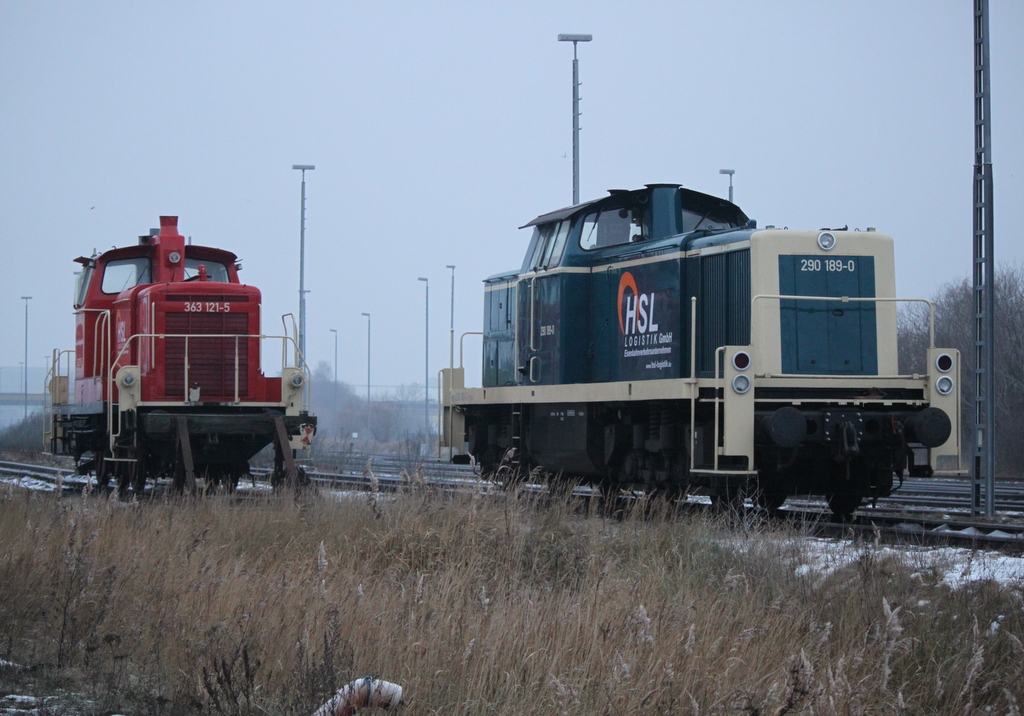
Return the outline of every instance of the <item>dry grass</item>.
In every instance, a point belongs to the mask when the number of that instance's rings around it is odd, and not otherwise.
[[[605,519],[565,500],[503,495],[484,499],[414,490],[405,495],[337,500],[313,496],[237,502],[224,498],[125,504],[95,496],[62,500],[9,490],[0,503],[0,658],[33,667],[25,672],[0,671],[0,681],[42,691],[60,686],[78,692],[88,713],[310,713],[342,684],[369,673],[403,685],[409,714],[850,714],[1016,712],[1024,677],[1024,620],[1019,595],[990,584],[953,591],[880,557],[868,546],[858,562],[823,579],[794,573],[800,547],[761,528],[736,530],[717,520],[654,513]],[[996,633],[986,627],[998,614],[1005,617]]]

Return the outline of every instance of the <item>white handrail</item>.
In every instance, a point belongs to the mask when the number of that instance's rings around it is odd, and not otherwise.
[[[108,405],[113,406],[114,400],[113,392],[116,371],[121,365],[121,360],[128,352],[130,345],[137,340],[141,343],[145,339],[168,339],[181,338],[185,339],[184,366],[185,370],[183,404],[189,405],[188,384],[189,355],[188,346],[190,338],[234,338],[236,347],[235,366],[235,403],[239,402],[238,374],[239,370],[237,346],[239,338],[256,340],[275,339],[282,339],[282,368],[287,367],[285,362],[287,342],[291,341],[294,345],[294,339],[290,336],[282,336],[262,334],[180,334],[138,333],[129,336],[111,363],[106,376]],[[116,434],[113,429],[113,411],[112,407],[107,412],[107,427],[111,450],[113,450],[115,439],[121,435],[121,427],[119,423]],[[299,369],[306,379],[306,386],[310,381],[308,366],[301,364],[293,367]],[[296,356],[300,355],[296,347]],[[141,391],[141,375],[140,377],[140,393]]]
[[[775,300],[825,301],[846,303],[851,302],[885,302],[890,303],[909,302],[925,303],[929,308],[929,348],[934,348],[934,303],[928,299],[912,298],[878,297],[820,296],[773,295],[765,294],[758,294],[751,298],[752,313],[754,304],[760,299]]]

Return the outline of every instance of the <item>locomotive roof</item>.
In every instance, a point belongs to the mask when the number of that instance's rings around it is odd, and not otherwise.
[[[143,244],[135,244],[122,247],[116,247],[94,254],[90,257],[81,256],[73,260],[77,263],[84,265],[89,265],[102,257],[107,260],[124,257],[133,257],[144,256],[152,251],[151,245]],[[234,263],[238,261],[237,255],[229,250],[200,245],[186,244],[185,249],[186,255],[192,258],[206,258]]]
[[[734,225],[743,226],[750,220],[738,206],[724,199],[711,195],[685,188],[677,184],[647,184],[644,189],[632,190],[609,190],[608,196],[566,207],[541,215],[519,228],[523,228],[555,222],[578,214],[595,205],[626,195],[638,195],[643,194],[656,187],[667,187],[679,189],[683,208],[705,214],[716,209],[722,214],[731,215]]]

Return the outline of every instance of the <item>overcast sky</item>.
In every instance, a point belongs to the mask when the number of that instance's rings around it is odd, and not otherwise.
[[[280,314],[297,311],[300,178],[292,163],[316,164],[307,177],[308,348],[311,362],[334,361],[334,328],[339,331],[339,376],[358,387],[366,384],[366,311],[373,316],[373,384],[382,386],[424,381],[424,276],[430,279],[430,372],[448,364],[449,264],[456,264],[456,332],[481,330],[483,278],[519,266],[529,234],[515,227],[571,202],[571,44],[556,42],[557,33],[593,33],[594,42],[579,47],[582,86],[581,199],[663,181],[726,197],[728,182],[718,169],[735,168],[735,201],[758,223],[808,229],[873,226],[896,237],[898,294],[930,297],[942,283],[970,275],[973,142],[972,0],[581,2],[86,2],[0,1],[0,366],[16,366],[23,358],[24,295],[30,295],[29,364],[39,366],[52,347],[73,348],[72,288],[75,257],[136,242],[164,214],[179,215],[181,232],[197,243],[233,250],[244,260],[243,280],[264,291],[264,332],[280,333]],[[1024,2],[990,0],[997,261],[1024,260],[1020,229],[1024,224]],[[467,338],[467,364],[479,375],[479,341]]]

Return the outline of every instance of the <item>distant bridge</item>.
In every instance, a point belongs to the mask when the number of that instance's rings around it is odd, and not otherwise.
[[[0,395],[0,406],[24,406],[26,398],[25,393],[21,392],[2,392]],[[27,402],[30,407],[39,408],[43,407],[44,393],[29,393],[27,397]]]

